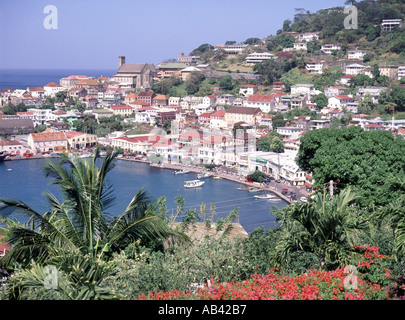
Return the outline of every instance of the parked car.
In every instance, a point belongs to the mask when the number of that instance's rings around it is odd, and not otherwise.
[[[277,183],[281,183],[281,180],[278,179],[274,181]]]
[[[287,194],[289,190],[286,188],[285,187],[282,191],[282,194],[285,195]]]
[[[301,196],[300,201],[305,202],[307,202],[307,198],[306,197],[302,197]]]

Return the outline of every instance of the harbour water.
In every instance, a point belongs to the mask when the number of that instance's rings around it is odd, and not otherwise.
[[[220,217],[226,217],[235,207],[239,207],[239,221],[248,233],[261,226],[267,229],[276,226],[275,218],[270,212],[271,207],[283,208],[288,204],[284,200],[273,202],[253,198],[258,193],[251,193],[246,190],[238,190],[239,187],[246,187],[242,184],[224,179],[220,180],[215,180],[211,178],[204,179],[205,184],[202,188],[190,189],[184,188],[184,181],[196,179],[196,173],[191,173],[180,175],[174,175],[172,170],[152,167],[145,163],[116,160],[114,169],[109,173],[109,180],[113,185],[116,202],[108,211],[111,215],[117,215],[123,212],[132,198],[140,188],[144,188],[152,199],[157,199],[161,196],[165,196],[169,216],[176,210],[175,198],[179,195],[185,199],[185,209],[199,209],[201,204],[205,203],[208,210],[212,202],[216,204],[216,219]],[[53,193],[61,200],[60,193],[57,187],[50,184],[51,179],[44,176],[42,169],[45,161],[55,161],[51,159],[33,159],[29,160],[21,160],[7,161],[0,163],[0,198],[18,199],[29,205],[39,212],[45,212],[48,208],[46,200],[42,195],[45,190]]]

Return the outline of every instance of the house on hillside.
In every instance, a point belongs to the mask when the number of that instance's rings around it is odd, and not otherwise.
[[[248,124],[257,124],[259,123],[262,112],[260,108],[244,107],[240,107],[232,106],[226,110],[225,117],[225,122],[226,120],[228,126],[232,126],[236,123],[240,122],[244,122]]]

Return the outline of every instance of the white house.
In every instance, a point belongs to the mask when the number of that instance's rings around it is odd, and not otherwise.
[[[357,75],[365,73],[365,72],[367,68],[366,66],[359,64],[350,64],[345,67],[345,71],[346,75],[350,75],[357,76]]]
[[[405,66],[399,66],[398,69],[398,80],[402,80],[400,79],[405,78]]]
[[[291,87],[291,93],[292,95],[309,94],[309,95],[313,93],[315,89],[313,84],[296,84],[292,86]]]
[[[402,27],[403,21],[402,23],[402,19],[384,19],[386,20],[382,20],[381,27],[382,31],[393,31],[394,29]]]
[[[321,61],[310,61],[306,63],[306,69],[310,72],[308,73],[315,74],[322,74],[324,65],[325,65],[325,62]]]
[[[324,93],[328,98],[331,97],[338,95],[342,95],[346,89],[345,87],[337,86],[332,86],[324,90]]]
[[[53,82],[51,82],[47,84],[42,88],[45,90],[45,96],[55,97],[55,95],[59,92],[63,91],[67,91],[64,87],[60,85]]]
[[[322,44],[321,51],[324,53],[328,55],[330,55],[335,51],[340,51],[342,47],[336,44],[324,44],[323,46]]]
[[[50,122],[55,121],[55,115],[53,114],[51,109],[41,109],[31,108],[26,110],[28,111],[26,112],[32,112],[33,114],[33,121],[35,126],[40,125],[48,125]]]
[[[347,52],[347,59],[350,60],[363,60],[364,56],[368,53],[368,51],[362,50],[352,50]]]
[[[274,55],[270,53],[251,53],[246,57],[245,62],[249,64],[253,64],[258,63],[269,60],[274,59]]]
[[[308,42],[321,39],[320,38],[320,32],[311,32],[307,33],[303,33],[299,34],[298,40],[301,42],[304,41]]]
[[[296,42],[298,43],[294,43],[294,50],[301,51],[301,50],[303,51],[307,51],[307,43],[305,42]]]
[[[248,97],[254,94],[258,91],[258,87],[257,85],[247,84],[243,84],[245,85],[240,85],[239,96],[242,97]]]
[[[335,95],[337,96],[330,97],[328,100],[328,107],[332,109],[337,109],[342,110],[343,108],[347,108],[347,104],[350,103],[352,103],[358,101],[358,99],[356,99],[350,96],[346,95]]]

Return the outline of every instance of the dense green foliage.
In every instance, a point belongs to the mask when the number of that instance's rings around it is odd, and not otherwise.
[[[322,190],[325,183],[332,180],[338,183],[339,188],[352,185],[362,198],[359,202],[365,205],[386,205],[396,197],[391,193],[387,192],[385,185],[389,176],[403,176],[405,172],[405,140],[400,136],[394,136],[390,131],[366,131],[358,127],[337,129],[324,129],[308,132],[302,139],[297,161],[301,168],[312,173],[315,181],[314,188]]]

